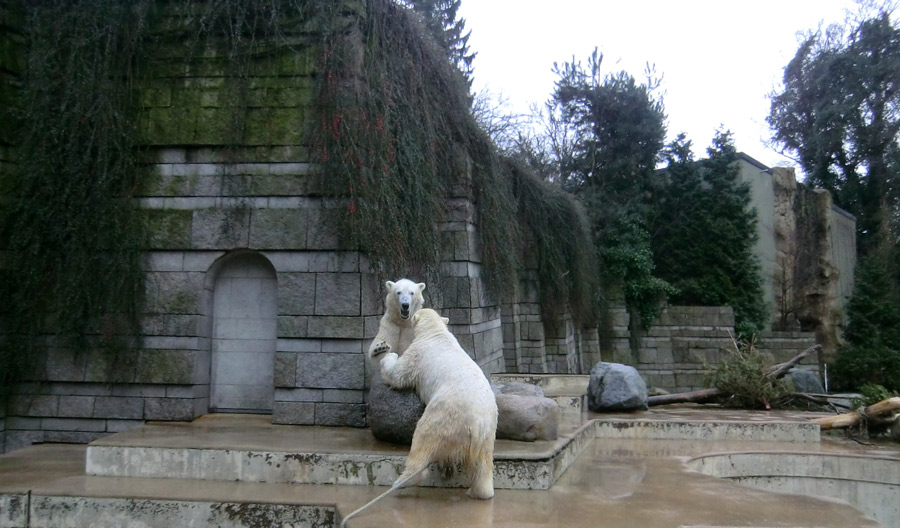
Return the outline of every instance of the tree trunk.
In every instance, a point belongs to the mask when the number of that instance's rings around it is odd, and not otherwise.
[[[900,410],[900,397],[894,397],[869,406],[861,411],[856,411],[822,418],[814,419],[813,422],[818,423],[821,429],[829,429],[853,427],[860,424],[864,419],[869,420],[883,420],[889,418],[891,415]]]
[[[722,391],[716,388],[712,388],[689,392],[664,395],[654,396],[649,397],[647,402],[648,406],[662,405],[676,403],[701,403],[712,399],[723,394]]]

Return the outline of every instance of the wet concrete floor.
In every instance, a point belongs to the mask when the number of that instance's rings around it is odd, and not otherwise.
[[[706,453],[751,450],[776,450],[862,452],[877,450],[879,455],[897,454],[897,448],[877,449],[823,439],[822,444],[712,442],[700,440],[627,440],[598,438],[594,440],[550,490],[497,490],[494,499],[485,502],[467,498],[463,489],[411,488],[383,500],[349,523],[350,528],[399,527],[735,527],[865,527],[880,526],[846,503],[797,495],[785,495],[752,489],[692,471],[683,464],[688,458]],[[334,505],[345,515],[384,491],[386,487],[247,483],[134,478],[94,477],[84,476],[85,446],[48,444],[25,448],[0,456],[0,493],[22,493],[30,490],[33,494],[96,497],[127,497],[197,501],[223,501]],[[224,420],[211,425],[219,428],[215,436],[222,445],[251,447],[264,445],[272,449],[322,443],[335,449],[380,450],[384,447],[370,438],[366,430],[344,430],[341,436],[321,428],[303,428],[307,437],[297,438],[299,430],[277,426],[242,427]],[[188,426],[173,440],[187,445],[194,441]],[[680,413],[697,420],[697,413],[690,410],[669,413],[669,419],[685,419]],[[736,419],[757,419],[738,413]],[[148,444],[161,440],[145,437]],[[666,419],[666,414],[656,414],[654,418]]]

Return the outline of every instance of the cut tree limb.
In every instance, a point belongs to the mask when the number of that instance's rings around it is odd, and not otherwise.
[[[861,423],[865,420],[874,422],[889,421],[892,415],[900,410],[900,397],[890,398],[869,406],[861,410],[812,420],[814,422],[819,424],[821,429],[829,429],[853,427]]]
[[[768,375],[775,379],[779,379],[787,374],[788,371],[814,351],[822,348],[822,346],[818,344],[808,348],[787,362],[776,365],[770,368]]]
[[[724,394],[722,391],[716,388],[711,388],[695,391],[663,395],[653,396],[649,397],[647,402],[648,406],[661,405],[675,403],[701,403],[715,398]]]
[[[726,396],[727,394],[716,388],[711,388],[702,390],[648,397],[647,405],[652,406],[679,403],[700,403],[711,400],[720,396]],[[789,370],[814,351],[821,348],[821,345],[814,345],[799,354],[787,362],[775,365],[769,369],[767,376],[773,379],[779,379],[786,375]]]

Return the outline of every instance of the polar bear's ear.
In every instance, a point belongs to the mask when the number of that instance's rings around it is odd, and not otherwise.
[[[388,290],[393,290],[395,283],[392,281],[386,281],[385,285]]]
[[[412,321],[413,325],[417,324],[419,322],[420,318],[420,312],[415,312],[417,313],[413,314]]]
[[[418,287],[419,292],[421,292],[426,288],[426,284],[424,283],[419,283],[415,285]]]
[[[443,317],[441,317],[441,321],[446,325],[450,324],[449,323],[449,318]]]

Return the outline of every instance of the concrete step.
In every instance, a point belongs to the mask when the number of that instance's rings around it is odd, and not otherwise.
[[[243,415],[209,415],[189,423],[151,423],[93,442],[87,447],[86,474],[96,476],[306,484],[373,485],[388,486],[401,474],[408,448],[376,441],[366,429],[272,425],[265,416]],[[565,422],[558,440],[528,443],[498,440],[495,447],[495,489],[549,489],[574,461],[594,434],[593,423]],[[469,482],[459,467],[433,469],[422,485],[437,487],[467,487]]]

